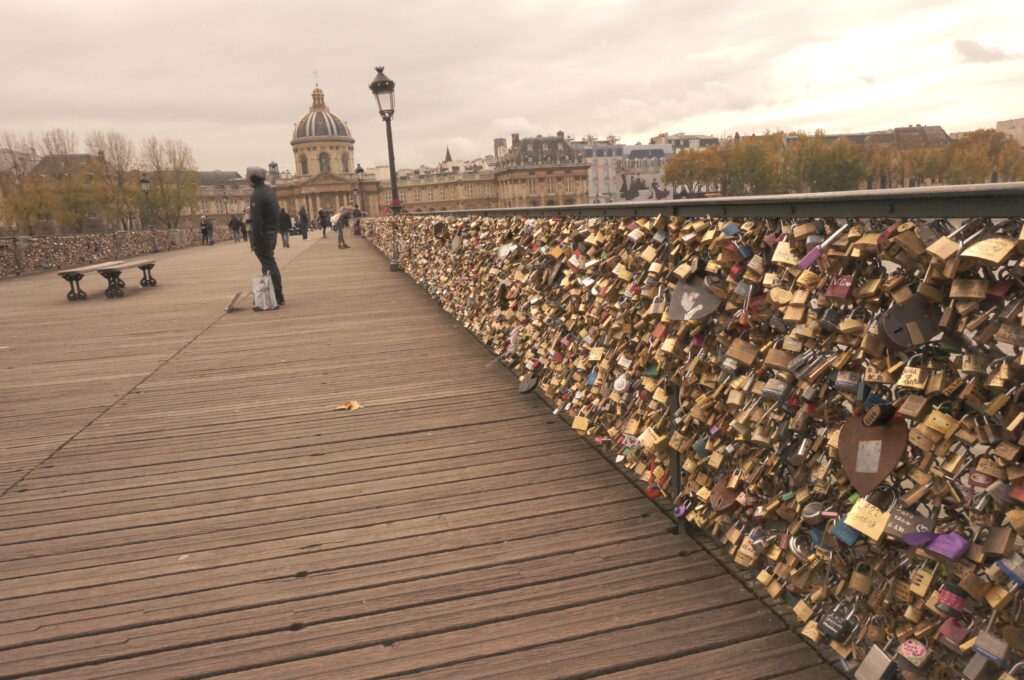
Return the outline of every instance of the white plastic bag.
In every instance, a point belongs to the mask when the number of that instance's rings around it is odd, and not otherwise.
[[[253,277],[252,282],[253,304],[253,309],[257,311],[266,311],[276,309],[278,306],[272,280],[269,274],[262,275]]]

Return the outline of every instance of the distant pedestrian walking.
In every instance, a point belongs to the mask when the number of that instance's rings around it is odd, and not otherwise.
[[[361,221],[362,213],[357,205],[352,212],[353,226],[353,234],[357,236],[361,235],[362,233]]]
[[[202,245],[213,245],[212,234],[212,224],[205,214],[200,217],[200,227],[202,238]]]
[[[242,224],[237,215],[232,215],[232,216],[229,222],[229,227],[231,231],[233,240],[235,242],[239,242],[241,238],[240,232],[242,228]]]
[[[326,238],[326,231],[330,224],[330,217],[326,209],[321,209],[318,214],[319,221],[319,225],[322,230],[323,238]]]
[[[283,247],[290,248],[289,237],[291,226],[291,218],[284,208],[282,207],[279,214],[278,229],[281,235],[281,239]]]
[[[298,215],[298,223],[303,240],[308,240],[309,218],[305,208],[305,206],[301,206]]]
[[[251,240],[252,248],[260,262],[263,273],[271,276],[278,304],[283,306],[284,302],[281,275],[274,254],[280,214],[280,209],[274,190],[265,184],[266,170],[259,167],[250,166],[245,174],[253,186],[253,191],[250,198]]]

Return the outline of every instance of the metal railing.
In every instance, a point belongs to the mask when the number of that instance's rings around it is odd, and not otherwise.
[[[500,216],[631,217],[647,217],[659,215],[687,217],[758,218],[885,217],[946,218],[990,217],[995,218],[1018,217],[1024,214],[1024,182],[923,187],[906,189],[890,189],[755,196],[736,196],[674,200],[621,202],[616,203],[544,206],[430,212],[421,214]]]

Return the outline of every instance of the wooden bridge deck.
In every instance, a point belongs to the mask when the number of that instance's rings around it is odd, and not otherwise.
[[[140,290],[132,280],[124,300],[106,300],[97,274],[83,281],[90,300],[68,304],[63,283],[52,273],[0,281],[0,678],[461,678],[833,678],[832,669],[692,540],[666,533],[669,523],[646,499],[534,396],[517,394],[513,377],[405,276],[391,273],[371,246],[357,237],[346,252],[316,235],[279,252],[289,305],[272,313],[222,313],[231,292],[247,285],[257,263],[243,243],[157,254],[157,288]],[[331,408],[355,399],[366,407],[349,413]]]

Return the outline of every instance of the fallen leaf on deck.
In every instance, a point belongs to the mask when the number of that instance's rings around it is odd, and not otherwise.
[[[349,410],[356,410],[364,407],[357,401],[347,401],[331,410],[334,411]]]

